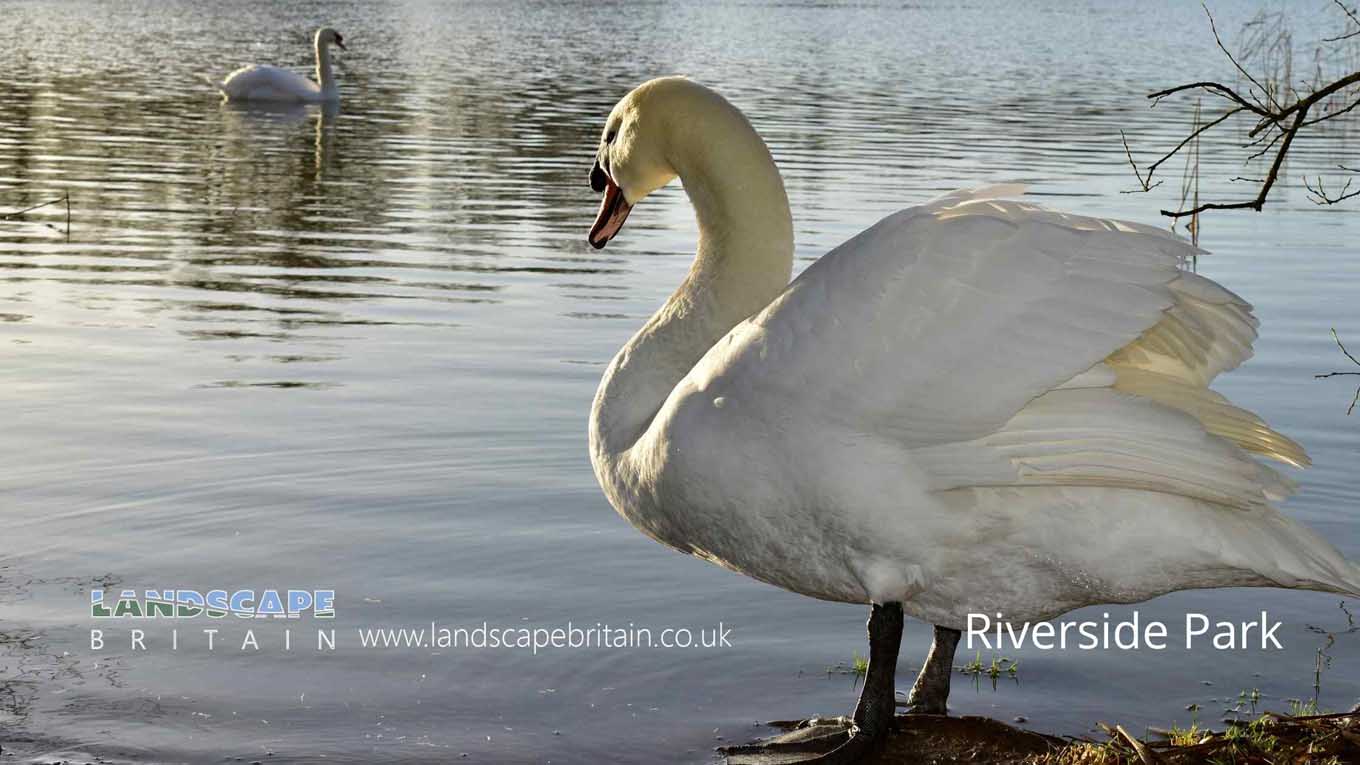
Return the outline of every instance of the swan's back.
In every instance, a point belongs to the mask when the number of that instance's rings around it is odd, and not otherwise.
[[[319,85],[308,78],[293,71],[273,66],[257,65],[248,65],[232,72],[219,86],[219,90],[230,100],[293,102],[321,100],[323,92]]]

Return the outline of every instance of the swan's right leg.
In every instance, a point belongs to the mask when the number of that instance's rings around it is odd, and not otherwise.
[[[730,764],[793,763],[800,765],[856,765],[883,747],[892,728],[895,710],[895,673],[904,621],[901,603],[873,604],[868,625],[870,656],[862,690],[852,719],[814,720],[794,731],[762,744],[729,747],[722,749]]]

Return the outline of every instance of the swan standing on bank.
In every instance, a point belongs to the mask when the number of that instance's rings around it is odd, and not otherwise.
[[[324,27],[316,32],[314,42],[316,65],[316,82],[291,70],[265,65],[249,65],[232,72],[218,87],[227,100],[236,101],[301,102],[337,102],[340,94],[333,75],[329,48],[332,43],[344,51],[343,36],[332,28]]]
[[[1249,357],[1257,323],[1245,301],[1207,278],[1178,269],[1194,247],[1153,227],[1060,213],[1004,198],[1021,192],[1008,186],[961,191],[894,213],[825,255],[790,284],[794,234],[783,182],[766,146],[741,113],[715,92],[681,77],[643,83],[616,104],[605,125],[590,183],[605,196],[588,241],[598,249],[619,233],[633,205],[679,176],[698,216],[699,238],[695,263],[678,289],[617,354],[603,376],[590,416],[590,451],[595,474],[615,510],[652,539],[768,583],[823,600],[871,604],[869,669],[852,722],[788,742],[730,749],[734,753],[816,753],[816,763],[856,762],[886,737],[894,712],[894,675],[904,613],[936,625],[934,646],[910,696],[914,712],[944,713],[954,649],[968,613],[1003,614],[1012,623],[1047,619],[1090,604],[1142,601],[1177,589],[1268,585],[1360,595],[1360,571],[1319,536],[1287,519],[1269,503],[1288,494],[1291,482],[1252,458],[1254,454],[1304,466],[1304,449],[1206,386]]]

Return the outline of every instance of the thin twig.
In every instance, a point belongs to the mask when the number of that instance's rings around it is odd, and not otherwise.
[[[60,203],[65,203],[65,235],[69,240],[70,234],[71,211],[69,190],[63,193],[62,197],[25,208],[11,213],[0,215],[0,220],[14,220],[22,218],[25,214],[39,209]]]
[[[1341,351],[1353,364],[1360,368],[1360,361],[1345,347],[1335,329],[1331,328],[1331,333],[1334,340]],[[1328,373],[1315,375],[1315,379],[1323,379],[1338,376],[1360,376],[1360,372],[1335,371]],[[1360,388],[1359,386],[1346,412],[1347,416],[1351,415],[1360,400]],[[1350,612],[1346,611],[1348,618],[1350,618]]]
[[[1145,177],[1140,174],[1137,166],[1133,159],[1128,142],[1122,130],[1121,135],[1128,160],[1140,182],[1143,191],[1150,191],[1162,182],[1151,183],[1153,175],[1162,164],[1177,154],[1187,145],[1205,132],[1243,111],[1244,107],[1237,107],[1226,112],[1216,119],[1197,128],[1174,148],[1149,166]]]
[[[1155,184],[1151,183],[1153,169],[1149,170],[1146,179],[1141,174],[1133,157],[1126,136],[1121,128],[1120,133],[1126,153],[1127,159],[1135,175],[1138,179],[1141,187],[1141,192],[1147,192],[1160,185],[1163,181],[1159,181]],[[1138,190],[1125,190],[1120,193],[1138,193]]]
[[[0,219],[7,220],[11,220],[19,218],[30,212],[65,201],[65,197],[52,200],[35,205],[10,213],[0,216]]]
[[[1355,365],[1360,366],[1360,360],[1359,360],[1347,350],[1340,340],[1336,330],[1332,327],[1331,333],[1339,348],[1346,357]]]
[[[1360,195],[1360,189],[1349,191],[1354,179],[1347,179],[1340,192],[1330,196],[1326,191],[1323,177],[1318,176],[1316,186],[1308,180],[1307,176],[1303,176],[1303,183],[1305,187],[1315,204],[1322,206],[1333,205]]]
[[[1350,9],[1339,0],[1333,0],[1334,4],[1337,5],[1350,20],[1357,25],[1357,29],[1332,38],[1324,38],[1324,42],[1336,42],[1346,40],[1360,35],[1360,17],[1357,17],[1356,13]]]
[[[1273,134],[1268,142],[1261,148],[1247,157],[1247,162],[1252,162],[1273,150],[1276,145],[1287,133],[1287,130]]]
[[[1255,79],[1236,59],[1223,43],[1217,31],[1214,19],[1206,4],[1202,2],[1202,6],[1210,23],[1211,31],[1219,48],[1234,66],[1247,80],[1260,89],[1277,111],[1281,107],[1275,100],[1268,89]]]
[[[1182,181],[1181,206],[1185,206],[1187,198],[1192,198],[1192,205],[1197,206],[1200,202],[1199,194],[1200,158],[1200,143],[1198,137],[1206,128],[1201,128],[1202,98],[1196,100],[1193,116],[1194,131],[1189,140],[1193,139],[1193,145],[1187,152]],[[1197,247],[1199,243],[1200,225],[1200,217],[1196,215],[1190,217],[1188,228],[1191,235],[1191,244]],[[1178,221],[1173,219],[1173,229]]]

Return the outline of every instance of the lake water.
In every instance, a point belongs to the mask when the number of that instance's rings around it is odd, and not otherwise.
[[[69,237],[63,204],[0,223],[0,738],[7,752],[92,754],[135,761],[325,761],[706,762],[713,747],[766,732],[755,721],[848,711],[856,693],[851,676],[827,671],[862,651],[865,609],[797,597],[660,548],[615,516],[595,484],[585,450],[585,418],[602,366],[679,281],[692,255],[696,226],[678,186],[649,198],[610,248],[596,253],[584,240],[598,203],[585,177],[604,116],[620,95],[649,76],[683,72],[719,89],[751,116],[784,171],[794,209],[800,267],[890,211],[964,185],[1021,179],[1045,202],[1072,210],[1152,222],[1178,199],[1180,160],[1152,195],[1133,194],[1118,129],[1146,160],[1186,131],[1184,104],[1149,110],[1142,93],[1204,74],[1228,78],[1197,4],[927,3],[919,4],[462,4],[303,2],[280,8],[230,3],[4,3],[0,17],[0,213],[71,194]],[[1215,214],[1204,221],[1200,270],[1254,301],[1263,325],[1256,358],[1215,386],[1306,445],[1316,462],[1287,509],[1360,559],[1360,415],[1346,416],[1355,378],[1312,379],[1344,364],[1328,329],[1360,346],[1360,206],[1316,208],[1297,182],[1356,146],[1354,123],[1302,145],[1267,211]],[[1346,621],[1335,596],[1271,590],[1225,590],[1168,595],[1137,609],[1178,629],[1188,609],[1240,621],[1270,611],[1285,651],[980,651],[1019,660],[1018,682],[956,682],[951,706],[1055,733],[1084,734],[1098,720],[1141,726],[1219,718],[1230,696],[1258,687],[1272,709],[1312,692],[1316,651]],[[146,625],[148,650],[133,652],[121,621],[103,651],[90,650],[90,588],[335,588],[337,650],[315,651],[312,619],[291,623],[303,646],[283,651],[279,623],[256,625],[260,650],[240,650],[247,624],[187,622],[173,651],[165,622]],[[358,626],[417,626],[444,625],[730,627],[730,648],[362,649]],[[343,31],[350,52],[339,52],[339,111],[251,112],[223,106],[207,81],[249,61],[310,68],[309,32],[325,22]],[[1341,709],[1360,697],[1360,634],[1338,636],[1322,679],[1321,706]],[[1244,194],[1222,180],[1245,172],[1222,146],[1205,146],[1205,193]],[[1319,2],[1292,12],[1300,55],[1336,17]],[[899,687],[905,689],[930,643],[928,626],[908,624]],[[1214,3],[1230,40],[1255,6]],[[205,625],[221,627],[213,652],[202,642]]]

